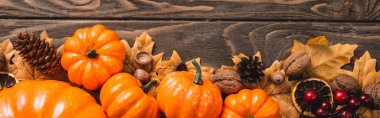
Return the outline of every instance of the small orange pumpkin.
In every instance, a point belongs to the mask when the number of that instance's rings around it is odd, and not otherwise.
[[[91,95],[80,89],[75,87],[72,87],[68,84],[64,82],[52,80],[36,81],[38,80],[27,80],[17,84],[11,88],[4,90],[0,92],[0,118],[66,118],[106,118],[106,115],[101,107]]]
[[[68,71],[68,76],[70,81],[79,85],[83,85],[87,89],[91,90],[95,90],[101,86],[110,76],[122,70],[123,66],[123,61],[125,57],[126,49],[120,41],[118,36],[115,32],[111,30],[107,30],[104,26],[100,25],[96,25],[91,28],[78,29],[72,37],[68,38],[64,44],[64,51],[63,55],[61,59],[61,64],[64,69]]]
[[[223,104],[220,90],[217,86],[213,84],[208,78],[201,79],[201,71],[200,67],[194,59],[192,62],[196,68],[197,72],[196,76],[192,73],[185,71],[178,71],[167,74],[160,83],[157,89],[157,101],[159,105],[160,110],[164,112],[166,117],[169,118],[217,118],[222,110],[222,104]]]
[[[100,93],[100,99],[102,106],[105,110],[110,118],[117,118],[121,117],[126,118],[159,118],[159,111],[156,100],[152,97],[146,94],[148,92],[150,84],[154,84],[158,81],[152,81],[145,85],[142,90],[140,81],[131,75],[127,73],[118,73],[120,74],[113,75],[103,86]]]
[[[273,99],[269,97],[265,91],[261,89],[247,90],[249,89],[242,89],[244,90],[240,90],[237,94],[232,94],[228,96],[227,97],[224,102],[223,110],[220,117],[223,118],[246,118],[250,117],[257,118],[278,118],[279,116],[280,110],[279,106]]]

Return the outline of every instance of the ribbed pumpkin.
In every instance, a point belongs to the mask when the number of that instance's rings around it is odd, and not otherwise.
[[[222,103],[223,105],[221,94],[219,88],[206,78],[202,79],[200,67],[194,59],[192,62],[197,70],[197,74],[195,75],[192,73],[185,71],[178,71],[170,73],[164,77],[157,89],[157,99],[159,106],[160,110],[164,112],[167,118],[217,118],[222,110]]]
[[[123,67],[123,61],[125,57],[126,49],[120,41],[118,35],[114,31],[106,29],[107,28],[101,25],[96,25],[91,28],[78,29],[72,37],[68,38],[64,44],[64,52],[61,60],[61,64],[64,69],[68,71],[68,76],[70,81],[74,83],[79,85],[83,85],[87,89],[91,90],[95,90],[98,88],[112,75],[119,72]]]
[[[42,81],[32,80],[28,80],[19,83],[12,87],[4,90],[0,92],[0,118],[106,118],[106,115],[102,109],[91,95],[80,89],[75,87],[71,87],[68,83],[52,80],[46,80]]]
[[[159,111],[156,100],[153,97],[146,94],[148,91],[150,85],[155,83],[157,81],[152,81],[147,84],[141,88],[141,84],[139,80],[127,73],[120,73],[111,77],[103,86],[100,93],[100,99],[102,106],[105,110],[110,118],[159,118]]]
[[[255,118],[278,118],[279,116],[280,110],[279,106],[273,99],[269,97],[265,91],[261,89],[247,90],[249,89],[242,89],[244,90],[240,90],[237,94],[232,94],[228,96],[227,97],[224,102],[223,110],[220,117],[223,118],[250,118],[248,117]]]

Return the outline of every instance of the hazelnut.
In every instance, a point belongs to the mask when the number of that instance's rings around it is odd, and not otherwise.
[[[271,75],[271,79],[270,79],[273,84],[277,85],[282,84],[285,80],[285,76],[279,71],[277,71]]]
[[[150,80],[150,78],[149,73],[142,69],[136,69],[133,74],[134,76],[135,77],[140,80],[141,83],[144,84],[148,83]]]
[[[135,60],[136,62],[141,65],[148,65],[152,63],[153,62],[153,58],[149,53],[145,52],[140,52],[136,55]]]
[[[373,107],[376,109],[380,109],[380,83],[372,83],[374,84],[369,84],[364,88],[363,92],[364,94],[368,94],[372,98],[374,105]]]
[[[358,94],[360,91],[359,84],[357,80],[353,77],[348,75],[343,74],[339,74],[337,75],[332,79],[331,86],[334,91],[337,90],[341,89],[348,92],[355,94]]]
[[[291,76],[301,76],[306,69],[307,69],[311,62],[311,57],[305,52],[297,52],[292,54],[284,61],[283,68],[285,71],[286,75]]]
[[[234,94],[238,92],[243,88],[243,84],[241,83],[241,79],[239,74],[236,72],[232,70],[219,70],[214,76],[212,79],[212,82],[216,85],[218,86],[222,93],[223,94],[229,95],[230,94]]]

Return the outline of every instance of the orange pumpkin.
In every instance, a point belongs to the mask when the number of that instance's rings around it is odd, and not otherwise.
[[[279,116],[280,110],[279,106],[274,100],[270,98],[264,90],[260,89],[249,90],[247,89],[242,89],[244,90],[240,90],[237,94],[232,94],[228,96],[227,97],[224,102],[223,110],[220,117],[223,118],[246,118],[250,117],[257,118],[278,118]]]
[[[199,66],[194,59],[192,62],[196,68],[197,72],[196,76],[192,73],[185,71],[178,71],[167,74],[160,83],[159,87],[157,89],[157,101],[159,105],[160,110],[164,112],[166,117],[169,118],[217,118],[222,110],[222,104],[223,104],[220,90],[217,86],[213,84],[208,78],[201,79],[201,71]]]
[[[102,109],[91,95],[80,89],[75,87],[71,87],[68,83],[52,80],[39,81],[35,80],[28,80],[19,83],[12,87],[13,88],[6,89],[0,92],[0,118],[58,118],[106,118],[106,115]]]
[[[128,118],[159,118],[159,111],[156,100],[152,97],[146,94],[151,84],[154,84],[158,81],[152,81],[145,85],[142,90],[140,81],[131,75],[127,73],[120,73],[111,77],[103,86],[100,93],[100,99],[102,106],[105,110],[110,118],[121,118],[119,117]]]
[[[79,85],[83,85],[87,89],[91,90],[95,90],[101,86],[110,76],[122,70],[123,66],[123,61],[125,57],[126,49],[120,41],[118,36],[115,32],[111,30],[107,30],[104,26],[100,25],[96,25],[91,28],[78,29],[72,37],[68,38],[64,44],[64,51],[63,55],[61,59],[61,64],[64,69],[68,71],[68,76],[70,81]]]

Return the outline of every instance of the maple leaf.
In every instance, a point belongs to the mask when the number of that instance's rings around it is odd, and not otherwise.
[[[367,50],[360,58],[355,60],[354,68],[353,71],[344,70],[344,69],[341,70],[341,74],[346,74],[352,76],[356,79],[357,79],[362,89],[367,85],[372,83],[376,83],[380,81],[380,77],[378,72],[376,72],[376,59],[372,59],[369,52]]]
[[[321,78],[326,80],[330,80],[340,72],[340,68],[344,65],[350,62],[350,58],[354,55],[354,51],[357,47],[357,45],[343,44],[337,44],[329,46],[328,44],[329,42],[324,36],[320,36],[309,40],[306,44],[306,45],[296,40],[295,39],[293,47],[291,51],[292,53],[299,52],[304,52],[308,53],[311,57],[311,66],[307,69],[305,73],[311,77]]]

